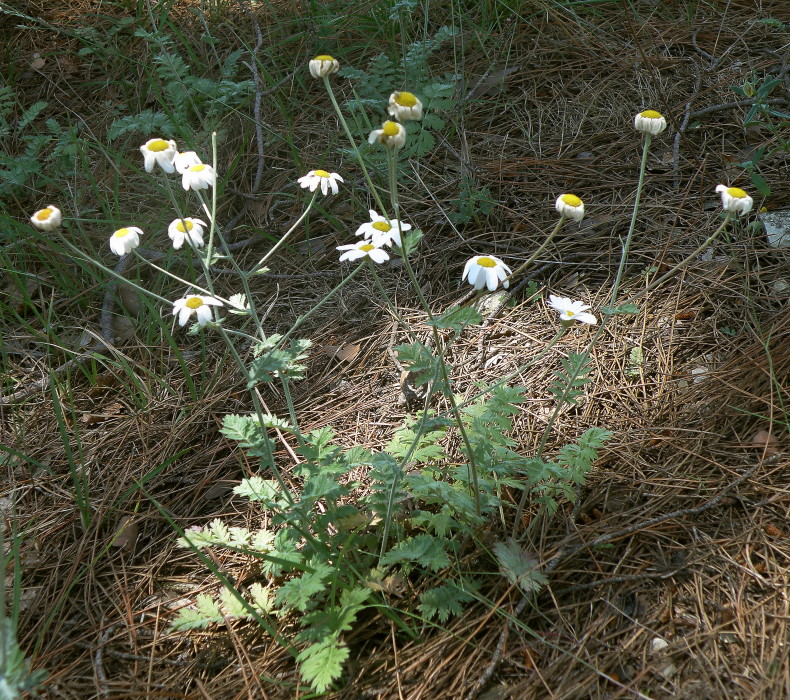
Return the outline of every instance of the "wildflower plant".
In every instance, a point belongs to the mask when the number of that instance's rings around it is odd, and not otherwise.
[[[347,225],[361,239],[337,246],[340,261],[355,263],[342,280],[283,334],[267,333],[249,284],[304,220],[318,198],[338,194],[346,181],[337,173],[317,168],[294,180],[307,200],[297,221],[257,263],[245,269],[231,254],[215,215],[223,173],[217,173],[216,140],[212,141],[211,164],[202,162],[203,152],[179,152],[176,142],[154,137],[141,146],[142,170],[164,180],[174,201],[167,233],[176,255],[196,256],[202,273],[188,280],[144,258],[137,249],[142,228],[119,228],[109,241],[113,254],[132,256],[180,286],[175,300],[155,296],[141,284],[132,285],[155,298],[172,322],[192,333],[218,334],[227,345],[249,391],[248,411],[223,416],[221,433],[244,449],[258,469],[233,490],[266,515],[263,529],[232,527],[220,519],[179,533],[179,544],[198,554],[209,548],[250,554],[259,564],[262,578],[241,591],[221,576],[217,595],[202,595],[176,615],[173,628],[183,631],[253,619],[272,635],[284,627],[276,618],[288,618],[298,630],[290,639],[302,677],[317,692],[325,692],[337,682],[351,653],[344,638],[365,609],[390,607],[391,620],[400,615],[382,593],[387,577],[410,574],[436,581],[413,600],[423,619],[442,623],[461,612],[483,584],[483,576],[460,566],[460,540],[477,537],[494,518],[512,518],[512,537],[523,536],[522,514],[527,505],[550,517],[564,502],[573,502],[610,433],[594,426],[551,455],[547,449],[558,413],[581,400],[593,378],[589,352],[614,314],[633,313],[635,297],[620,303],[618,293],[636,220],[650,140],[667,128],[662,116],[642,111],[634,124],[645,136],[636,203],[608,306],[599,324],[590,299],[575,300],[550,293],[547,305],[559,314],[560,323],[554,339],[519,368],[518,373],[546,359],[565,333],[593,336],[584,352],[562,354],[550,391],[555,406],[536,449],[525,452],[513,437],[514,419],[531,392],[506,377],[464,399],[447,358],[452,343],[467,328],[484,320],[473,304],[457,304],[438,314],[426,299],[411,260],[419,255],[423,232],[401,216],[398,174],[409,123],[428,116],[415,92],[397,91],[378,107],[393,117],[365,138],[355,137],[331,87],[340,65],[332,56],[320,55],[308,62],[309,75],[322,82],[376,208]],[[311,341],[295,336],[299,328],[358,274],[370,274],[408,339],[394,349],[412,384],[425,390],[421,402],[381,449],[342,446],[330,425],[307,431],[302,428],[293,398],[293,384],[307,377]],[[580,222],[586,213],[583,200],[566,192],[553,201],[559,220],[539,248],[518,266],[492,254],[474,255],[458,273],[479,295],[510,294],[511,284],[552,242],[566,221]],[[418,341],[381,285],[377,271],[397,259],[420,303],[432,344]],[[548,579],[536,564],[524,561],[510,543],[498,543],[491,552],[507,578],[526,592],[538,592]],[[752,199],[740,189],[719,185],[726,219],[705,243],[709,245],[735,214],[748,214]],[[258,394],[262,385],[276,385],[284,400],[283,415],[270,415]],[[386,157],[386,182],[377,182],[364,162],[371,143]],[[221,295],[213,266],[226,260],[237,282],[228,299]],[[32,215],[33,226],[55,231],[62,215],[52,205]],[[286,467],[279,458],[275,434],[288,437],[295,459]],[[652,289],[699,255],[700,249],[647,287]],[[86,256],[64,237],[64,244],[76,255]],[[181,176],[182,188],[171,186]]]

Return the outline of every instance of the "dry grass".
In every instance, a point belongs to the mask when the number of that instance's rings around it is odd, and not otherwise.
[[[575,508],[562,510],[549,522],[525,520],[529,548],[553,566],[549,586],[507,626],[521,598],[503,579],[482,592],[486,598],[459,619],[409,641],[383,617],[369,616],[347,640],[354,652],[342,698],[463,698],[489,668],[504,631],[501,659],[480,698],[781,698],[790,696],[790,544],[787,434],[790,320],[773,284],[788,275],[788,256],[740,226],[710,262],[700,262],[644,300],[638,317],[618,317],[594,351],[594,381],[583,402],[561,414],[553,446],[563,445],[594,424],[615,431]],[[507,66],[519,69],[457,117],[460,136],[419,166],[432,197],[414,181],[403,193],[405,211],[427,231],[416,271],[432,304],[442,310],[463,293],[456,284],[464,259],[485,249],[517,262],[542,242],[555,219],[549,203],[562,190],[582,196],[590,213],[579,228],[566,226],[536,282],[553,292],[605,304],[628,223],[638,174],[639,141],[629,127],[636,109],[658,107],[673,124],[653,148],[625,293],[638,292],[643,268],[680,261],[718,224],[713,187],[741,173],[731,164],[766,134],[742,131],[742,108],[713,110],[682,133],[676,162],[671,137],[688,112],[731,101],[730,85],[786,64],[787,36],[754,22],[761,10],[749,1],[725,5],[639,3],[639,18],[609,4],[575,22],[556,9],[529,28],[513,19],[482,49],[468,37],[465,71],[471,77]],[[136,486],[139,482],[183,528],[215,518],[258,527],[262,516],[229,489],[256,466],[217,432],[223,415],[248,408],[243,382],[218,344],[208,346],[208,368],[193,354],[190,369],[211,386],[197,401],[189,396],[180,364],[165,350],[131,342],[121,348],[145,388],[135,402],[109,372],[98,391],[76,373],[62,386],[61,404],[75,419],[68,436],[79,443],[89,482],[91,525],[82,527],[50,396],[43,394],[3,411],[3,439],[47,468],[9,463],[3,496],[13,496],[22,543],[21,644],[51,676],[44,696],[56,698],[300,698],[290,655],[251,625],[186,635],[168,632],[172,612],[217,584],[193,555],[175,548],[172,528]],[[404,416],[388,346],[400,342],[371,282],[360,275],[302,333],[316,342],[308,376],[295,390],[298,412],[307,430],[331,423],[343,443],[381,447]],[[449,355],[461,393],[514,371],[553,338],[555,321],[542,305],[522,300],[486,327],[468,330]],[[283,329],[333,286],[335,233],[317,221],[312,235],[327,235],[326,248],[306,257],[292,249],[277,260],[278,271],[327,272],[325,277],[260,282],[256,293],[273,329]],[[525,454],[537,445],[552,405],[547,389],[560,356],[584,348],[590,330],[580,327],[567,334],[549,357],[514,381],[531,390],[517,422],[517,437]],[[491,189],[501,206],[479,223],[454,230],[441,215],[457,194],[456,179],[465,173]],[[418,333],[423,319],[402,269],[392,266],[382,272],[384,283]],[[762,172],[776,188],[768,208],[787,204],[787,160],[777,156]],[[318,149],[323,131],[308,112],[327,109],[319,90],[293,130]],[[230,555],[216,561],[238,581],[251,582],[257,573],[247,560]],[[76,72],[69,79],[75,110],[100,112]],[[127,548],[107,547],[124,514],[136,523],[137,535]],[[774,422],[780,452],[769,455],[751,443],[753,434]],[[294,214],[266,203],[249,211],[283,229]],[[48,368],[33,356],[10,368],[15,377],[36,380]],[[32,51],[30,32],[12,32],[18,56]],[[642,346],[645,363],[627,377],[629,351]],[[267,388],[262,399],[273,414],[283,410],[283,398]],[[483,552],[467,551],[470,568],[492,569]],[[330,346],[359,345],[351,359],[333,358]],[[90,10],[80,4],[71,15],[47,18],[67,25]],[[270,154],[277,167],[290,168],[286,149]],[[698,509],[692,516],[661,518],[680,509]],[[296,176],[286,168],[272,193]],[[760,6],[781,18],[781,2]],[[650,651],[657,637],[670,643],[662,651]],[[756,467],[752,477],[729,489],[739,476]],[[253,164],[235,186],[244,192]],[[241,16],[234,29],[250,41]],[[266,121],[276,129],[281,116],[272,111]],[[31,102],[45,89],[30,83]],[[607,534],[612,541],[578,548]],[[503,536],[495,522],[486,538]],[[712,508],[699,509],[726,489]],[[703,51],[718,57],[715,71]],[[288,465],[285,444],[276,457]]]

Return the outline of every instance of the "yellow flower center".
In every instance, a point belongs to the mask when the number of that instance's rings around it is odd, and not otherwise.
[[[662,115],[658,112],[653,110],[647,110],[642,112],[640,116],[644,118],[651,119],[661,119]]]
[[[333,61],[334,59],[332,56],[328,55],[318,55],[320,56],[316,56],[314,60],[321,61]]]
[[[372,224],[372,227],[379,231],[383,232],[387,232],[391,230],[391,225],[384,221],[377,221]]]
[[[389,137],[393,137],[397,135],[400,131],[399,126],[397,123],[390,121],[385,121],[382,127],[382,131],[385,136]]]
[[[189,220],[180,221],[176,224],[176,228],[179,232],[184,233],[188,232],[192,230],[194,226],[193,222]],[[184,228],[184,224],[186,224],[186,228]]]
[[[35,216],[39,221],[46,221],[52,215],[53,211],[51,207],[46,208],[41,210],[36,213]]]
[[[571,309],[568,309],[564,312],[567,317],[573,317],[574,313]]]
[[[496,261],[489,257],[482,257],[478,259],[477,264],[482,267],[491,268],[496,267]]]
[[[323,178],[328,178],[330,177],[330,173],[324,170],[315,170],[313,175]]]
[[[399,92],[395,94],[395,102],[399,105],[405,107],[412,107],[416,106],[417,102],[415,95],[409,92]]]
[[[572,194],[564,194],[561,198],[564,203],[569,206],[576,208],[582,205],[582,200],[578,197]]]
[[[731,197],[740,199],[748,196],[746,192],[739,188],[731,187],[726,190]]]
[[[170,148],[170,144],[166,141],[162,139],[157,139],[150,141],[147,145],[148,151],[158,152],[162,152]]]
[[[124,228],[117,230],[114,235],[118,238],[122,238],[130,233],[130,230],[127,228]]]
[[[207,167],[203,164],[198,164],[191,166],[189,170],[192,172],[198,172],[202,171]]]
[[[358,248],[362,251],[366,252],[366,253],[374,249],[376,247],[373,245],[368,243]]]
[[[190,309],[195,310],[199,308],[204,305],[203,301],[200,297],[194,296],[188,299],[185,306]]]

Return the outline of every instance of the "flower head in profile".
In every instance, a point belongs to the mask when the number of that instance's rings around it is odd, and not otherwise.
[[[197,190],[206,189],[215,185],[216,175],[212,166],[206,164],[199,163],[189,166],[182,174],[182,185],[185,190]]]
[[[329,55],[320,55],[309,61],[309,70],[312,77],[317,78],[321,78],[326,77],[339,71],[340,66],[338,61]]]
[[[356,243],[338,246],[336,250],[344,251],[339,258],[340,262],[347,261],[352,261],[367,257],[377,263],[382,263],[389,259],[388,253],[381,248],[366,240],[363,240]]]
[[[396,245],[400,247],[402,245],[400,232],[410,231],[412,227],[410,224],[401,222],[396,219],[387,219],[379,214],[374,210],[369,210],[370,222],[361,225],[356,231],[356,235],[362,235],[376,247]]]
[[[178,153],[174,156],[173,165],[176,171],[180,174],[182,174],[192,166],[202,164],[202,162],[194,151],[186,151],[188,152]]]
[[[168,228],[168,235],[172,241],[175,250],[181,249],[185,241],[194,247],[202,247],[204,244],[203,235],[204,229],[207,225],[203,220],[187,217],[172,220]]]
[[[62,217],[61,210],[51,204],[43,209],[36,211],[30,219],[31,224],[40,230],[49,231],[55,230],[61,225]]]
[[[550,295],[550,306],[559,313],[561,321],[565,323],[576,321],[593,325],[597,324],[597,320],[595,316],[585,311],[591,307],[580,301],[572,301],[568,298],[560,297],[554,295]]]
[[[119,256],[123,256],[139,246],[140,242],[140,237],[144,232],[138,227],[125,227],[115,231],[110,238],[109,244],[112,252]]]
[[[666,119],[658,112],[654,110],[646,110],[636,115],[634,121],[634,125],[635,129],[653,135],[657,135],[661,133],[666,129],[667,125]]]
[[[562,194],[557,198],[555,206],[557,211],[562,215],[575,221],[581,221],[584,216],[584,206],[583,202],[578,196],[571,194]]]
[[[300,177],[297,181],[302,188],[307,188],[311,192],[315,192],[320,185],[321,192],[324,196],[328,195],[330,188],[332,194],[338,194],[338,182],[344,183],[343,177],[336,173],[330,173],[324,170],[319,169],[310,171],[307,175]]]
[[[173,173],[175,169],[173,163],[174,158],[177,152],[176,143],[172,140],[167,141],[160,138],[155,138],[149,140],[139,148],[144,156],[144,167],[146,172],[151,173],[157,163],[163,171],[167,173]]]
[[[509,282],[506,278],[511,273],[511,269],[500,259],[494,256],[476,256],[467,261],[462,277],[462,282],[465,278],[477,290],[481,290],[485,285],[489,291],[494,291],[501,281],[504,288],[508,288]]]
[[[173,314],[178,316],[178,320],[179,326],[184,326],[192,315],[196,315],[198,325],[203,326],[212,320],[212,315],[211,306],[223,306],[223,301],[210,296],[190,295],[181,299],[177,300],[173,303]]]
[[[406,132],[403,126],[399,123],[388,120],[384,122],[381,128],[375,130],[369,135],[368,142],[372,144],[376,141],[387,148],[400,148],[405,144],[406,138]]]
[[[399,121],[419,120],[422,118],[423,106],[420,100],[413,94],[409,92],[402,91],[392,93],[389,99],[388,108],[388,112],[390,116]]]
[[[749,213],[753,206],[753,199],[744,190],[734,187],[728,187],[725,185],[721,184],[716,187],[716,192],[721,194],[723,210],[727,212],[731,212],[744,215]]]

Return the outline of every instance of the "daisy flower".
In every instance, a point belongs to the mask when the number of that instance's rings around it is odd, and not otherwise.
[[[194,151],[186,151],[188,152],[178,153],[174,156],[173,165],[176,171],[180,174],[182,174],[192,166],[202,164],[202,162]]]
[[[365,240],[352,244],[338,246],[336,250],[344,251],[339,259],[341,262],[346,260],[353,261],[367,256],[377,263],[382,263],[389,259],[388,253],[382,249]]]
[[[189,166],[182,174],[182,185],[185,190],[197,190],[206,189],[215,185],[216,176],[213,167],[206,164],[199,163]]]
[[[343,178],[337,173],[330,173],[324,170],[311,170],[307,175],[301,177],[297,181],[302,188],[309,188],[310,192],[315,192],[320,183],[321,193],[326,196],[330,188],[333,195],[339,192],[337,182],[344,182]]]
[[[572,301],[568,298],[560,297],[554,295],[550,295],[550,306],[560,314],[560,319],[564,324],[574,320],[594,325],[598,323],[595,316],[585,311],[591,307],[579,301]]]
[[[380,215],[374,210],[369,210],[371,221],[362,225],[357,229],[356,234],[358,236],[362,235],[376,247],[390,246],[394,243],[399,247],[402,245],[400,233],[411,230],[412,226],[407,223],[403,223],[396,219],[389,220]]]
[[[184,326],[192,315],[196,314],[198,326],[203,326],[212,320],[212,312],[210,306],[223,306],[223,302],[213,297],[196,295],[191,295],[173,302],[173,314],[178,316],[178,320],[179,326]]]
[[[480,290],[485,285],[489,291],[494,291],[501,280],[504,288],[508,288],[509,282],[506,278],[512,271],[503,261],[496,257],[492,256],[476,256],[467,261],[461,280],[467,279],[469,283],[473,285],[476,290]]]
[[[174,249],[181,249],[186,240],[192,247],[201,247],[204,245],[203,236],[204,229],[207,225],[204,221],[184,216],[183,220],[179,218],[172,221],[168,227],[168,235],[172,241]]]
[[[109,243],[111,251],[118,256],[122,256],[139,246],[140,242],[139,236],[143,235],[143,231],[138,227],[125,227],[115,231],[111,237]]]
[[[149,140],[139,148],[144,156],[144,167],[146,172],[150,173],[154,170],[154,165],[158,164],[164,172],[169,173],[174,172],[173,160],[177,152],[175,141],[171,140],[167,141],[160,138],[155,138]]]
[[[667,125],[666,119],[658,112],[653,110],[646,110],[636,115],[634,121],[634,126],[636,130],[654,135],[658,135],[666,129]]]
[[[392,93],[389,99],[388,110],[389,115],[399,121],[420,120],[422,117],[423,106],[420,100],[412,93],[403,91]]]
[[[57,229],[60,225],[62,220],[62,215],[60,210],[56,207],[49,204],[46,208],[36,211],[30,220],[33,226],[41,230],[50,231]]]
[[[406,132],[403,126],[397,122],[389,121],[385,121],[380,129],[375,130],[369,135],[368,142],[372,144],[378,142],[388,148],[400,148],[405,144],[406,138]]]
[[[329,55],[320,55],[309,61],[309,70],[312,77],[317,78],[322,78],[338,72],[340,67],[338,61]]]
[[[716,187],[716,192],[721,194],[722,200],[722,204],[724,211],[747,215],[751,210],[753,206],[753,200],[744,190],[734,187],[728,187],[725,185],[721,184]]]
[[[584,215],[584,205],[582,200],[574,194],[563,194],[558,197],[555,206],[557,211],[562,215],[575,221],[581,221]]]

